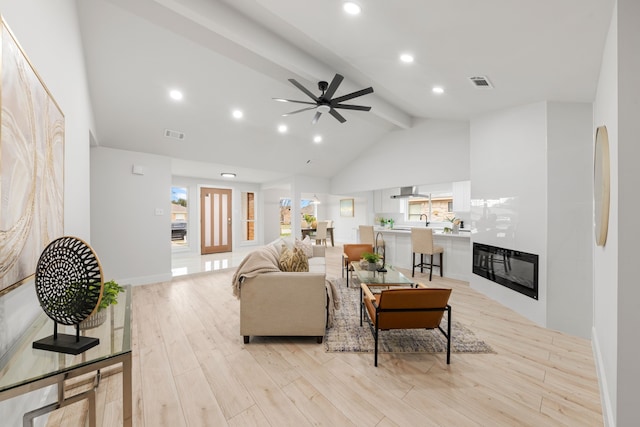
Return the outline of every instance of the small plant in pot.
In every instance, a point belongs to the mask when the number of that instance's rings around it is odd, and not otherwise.
[[[99,326],[106,320],[107,313],[106,308],[113,304],[117,304],[117,300],[119,293],[124,292],[125,289],[113,280],[104,283],[103,288],[102,297],[96,311],[80,323],[80,329],[88,329]],[[88,285],[91,287],[96,285]]]
[[[374,271],[378,268],[378,263],[381,259],[380,255],[376,253],[365,252],[362,256],[363,260],[366,261],[367,265],[367,269],[370,271]]]
[[[315,216],[308,214],[304,214],[303,217],[304,221],[307,223],[310,228],[316,228],[317,224],[317,220]]]

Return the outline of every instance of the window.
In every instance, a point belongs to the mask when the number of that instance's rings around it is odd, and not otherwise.
[[[242,192],[241,195],[242,221],[242,237],[244,241],[256,241],[255,230],[256,213],[255,210],[255,193],[251,192]]]
[[[421,215],[425,215],[429,222],[443,222],[447,220],[446,218],[454,216],[453,211],[453,196],[448,194],[432,195],[430,193],[429,197],[421,198],[411,198],[407,199],[407,220],[416,222],[425,221],[425,217],[420,218]]]
[[[407,207],[408,217],[408,221],[418,221],[422,220],[419,215],[427,215],[427,217],[430,217],[429,212],[429,198],[412,198],[407,200],[408,208]]]
[[[188,214],[187,203],[188,197],[187,188],[181,187],[175,187],[171,186],[171,237],[172,247],[181,247],[187,245]]]
[[[287,198],[280,198],[280,236],[286,236],[291,235],[291,199]],[[301,217],[307,214],[317,217],[317,205],[314,200],[302,199],[300,202],[300,209]]]

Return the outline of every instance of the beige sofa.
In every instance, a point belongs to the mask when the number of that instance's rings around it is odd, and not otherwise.
[[[250,271],[243,275],[240,265],[238,273],[238,295],[240,299],[240,333],[244,339],[244,343],[248,343],[251,336],[316,336],[318,344],[322,342],[327,323],[328,297],[325,270],[325,247],[312,245],[313,257],[309,258],[309,272],[285,272],[273,270],[263,264],[262,271],[256,274]]]

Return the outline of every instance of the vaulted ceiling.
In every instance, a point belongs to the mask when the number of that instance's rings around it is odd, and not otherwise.
[[[330,178],[387,133],[410,128],[416,120],[431,119],[466,120],[487,112],[538,101],[591,102],[594,98],[604,42],[614,0],[548,0],[526,1],[500,0],[406,0],[388,1],[358,0],[363,11],[355,17],[344,13],[341,0],[83,0],[77,1],[91,97],[95,118],[95,140],[101,146],[164,155],[174,158],[174,174],[218,178],[223,171],[237,172],[239,182],[267,182],[297,174]],[[287,80],[293,78],[319,96],[318,81],[330,81],[337,72],[345,77],[335,96],[372,86],[375,92],[348,102],[372,107],[370,112],[339,110],[347,121],[342,124],[326,113],[313,125],[313,109],[282,118],[283,114],[308,105],[276,102],[272,98],[311,100]],[[485,75],[493,88],[477,88],[468,78]],[[185,96],[180,102],[170,99],[167,93],[178,88]],[[415,62],[409,64],[399,61],[401,53],[412,53]],[[185,134],[183,139],[165,137],[166,130]],[[242,120],[232,118],[233,109],[243,110]],[[434,85],[444,88],[442,95],[431,92]],[[288,127],[286,134],[277,130],[282,123]],[[312,142],[317,134],[323,138],[321,143]]]

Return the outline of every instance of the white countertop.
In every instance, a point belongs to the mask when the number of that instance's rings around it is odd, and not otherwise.
[[[458,238],[469,239],[471,234],[469,229],[462,229],[457,233],[444,233],[443,229],[439,228],[433,228],[433,232],[435,237],[443,237]],[[400,226],[392,228],[374,227],[374,233],[377,232],[393,234],[400,235],[410,235],[411,229],[413,227],[403,226]]]

